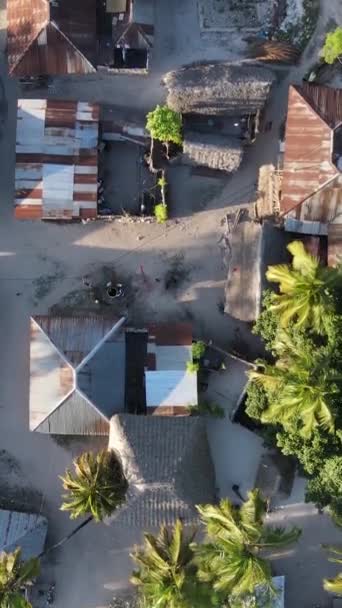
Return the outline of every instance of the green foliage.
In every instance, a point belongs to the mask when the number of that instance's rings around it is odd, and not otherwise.
[[[248,500],[240,507],[236,507],[227,499],[221,500],[218,506],[214,505],[203,505],[197,507],[202,521],[206,529],[207,538],[205,544],[195,546],[199,570],[198,574],[201,580],[210,584],[216,592],[225,597],[229,596],[233,600],[254,592],[258,585],[262,585],[265,591],[273,592],[271,569],[269,562],[263,557],[263,553],[273,549],[286,546],[296,541],[301,533],[296,527],[286,531],[282,528],[265,527],[264,522],[266,511],[266,502],[261,496],[258,489],[248,493]]]
[[[167,184],[167,181],[164,175],[162,177],[158,179],[157,184],[160,188],[166,188]]]
[[[314,477],[308,481],[306,491],[306,502],[313,502],[323,507],[329,505],[338,509],[339,505],[338,503],[342,501],[342,456],[336,455],[321,463],[321,467]]]
[[[198,360],[202,358],[204,354],[206,349],[206,345],[205,342],[201,341],[197,341],[192,343],[192,355],[193,359]]]
[[[283,430],[278,432],[276,436],[277,445],[285,456],[295,456],[298,460],[304,472],[308,475],[316,475],[322,467],[322,463],[336,454],[342,449],[342,432],[337,430],[336,434],[326,433],[320,430],[315,430],[309,439],[304,439],[300,434],[296,428],[293,432]]]
[[[178,145],[182,145],[182,118],[180,114],[172,110],[166,106],[157,105],[155,109],[147,114],[147,119],[146,128],[149,132],[152,138],[165,142],[172,142]]]
[[[116,508],[124,502],[127,488],[127,482],[123,473],[121,464],[112,451],[103,450],[98,453],[86,452],[82,454],[74,460],[74,474],[67,470],[64,477],[61,477],[63,487],[67,492],[63,497],[66,501],[61,505],[61,510],[70,512],[71,520],[90,513],[96,521],[102,521],[104,517],[112,514]]]
[[[291,336],[283,331],[279,331],[274,346],[274,350],[278,357],[277,362],[273,365],[263,361],[257,361],[258,369],[249,372],[249,379],[263,388],[267,396],[269,407],[261,413],[261,421],[266,423],[283,425],[286,430],[290,430],[300,421],[300,434],[307,439],[318,426],[333,433],[335,420],[335,402],[340,398],[340,379],[329,355],[330,347],[317,347],[309,338],[305,338],[300,334]]]
[[[325,43],[321,52],[321,55],[327,64],[333,64],[336,60],[340,60],[342,53],[342,27],[338,27],[333,31],[326,35]]]
[[[154,214],[157,221],[157,223],[165,223],[168,219],[168,209],[167,205],[163,203],[160,203],[154,206]]]
[[[131,582],[137,587],[143,605],[149,608],[191,608],[195,606],[199,608],[209,608],[215,604],[217,599],[215,594],[210,587],[200,582],[197,577],[197,568],[194,558],[194,551],[192,544],[195,536],[195,532],[186,534],[181,522],[177,521],[172,530],[163,525],[157,536],[145,533],[143,548],[136,548],[131,556],[139,568],[132,573]]]
[[[195,373],[199,372],[200,368],[199,362],[187,361],[186,367],[186,371],[190,373]]]
[[[263,293],[262,310],[253,327],[253,333],[262,337],[268,350],[272,353],[273,347],[277,332],[279,323],[279,318],[272,307],[274,294],[271,290],[267,290]]]
[[[250,382],[248,385],[247,390],[246,407],[245,407],[247,415],[251,418],[260,421],[264,411],[269,407],[269,403],[266,392],[260,383]]]
[[[189,406],[188,410],[190,415],[202,415],[217,418],[225,418],[225,412],[223,408],[218,404],[207,401],[201,401],[198,405],[194,406]]]
[[[17,548],[14,552],[10,553],[0,552],[0,608],[32,608],[31,604],[25,600],[22,590],[26,587],[32,584],[33,580],[39,575],[40,568],[39,561],[36,557],[23,562],[21,559],[21,549]]]
[[[301,241],[294,241],[287,246],[293,257],[292,266],[286,265],[269,266],[266,275],[269,282],[278,283],[280,294],[272,293],[272,302],[269,308],[278,315],[280,324],[283,328],[287,328],[292,322],[296,328],[311,328],[318,334],[326,334],[327,324],[334,311],[333,285],[337,283],[340,275],[336,269],[321,266],[318,259],[307,253]]]
[[[339,595],[342,595],[342,572],[332,579],[324,579],[323,582],[324,589],[329,592]],[[323,548],[327,550],[329,554],[328,561],[335,563],[342,564],[342,547],[334,545],[323,545]]]

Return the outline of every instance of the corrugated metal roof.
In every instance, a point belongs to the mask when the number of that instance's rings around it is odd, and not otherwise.
[[[332,196],[332,190],[334,181],[340,174],[332,159],[333,153],[333,129],[330,125],[335,125],[338,121],[341,113],[342,93],[326,87],[312,87],[308,85],[303,88],[291,86],[289,90],[288,111],[286,127],[284,163],[282,185],[281,209],[282,213],[289,213],[298,220],[319,221],[324,222],[334,211],[336,207],[336,197]],[[341,104],[336,106],[334,115],[334,103]]]
[[[157,371],[145,371],[146,387],[146,403],[148,407],[173,406],[173,407],[197,405],[198,401],[197,384],[197,373],[190,373],[183,370],[167,370]]]
[[[63,219],[97,216],[97,152],[99,121],[99,105],[85,102],[70,102],[47,100],[22,99],[18,101],[17,120],[15,191],[15,216],[20,219],[34,219],[38,218]]]
[[[186,368],[187,362],[192,361],[192,350],[191,346],[156,346],[154,351],[156,363],[156,371],[175,370],[185,370]],[[148,352],[150,352],[150,345],[149,343]]]
[[[17,547],[21,548],[22,552],[21,556],[23,560],[38,556],[42,552],[44,548],[47,532],[48,524],[46,518],[38,514],[22,513],[4,510],[0,510],[0,551],[10,552],[14,551]]]
[[[51,3],[47,0],[8,0],[7,6],[8,28],[8,60],[10,73],[20,77],[27,76],[48,75],[76,73],[87,73],[96,71],[93,65],[96,53],[96,3],[92,0],[82,0],[81,4],[76,0],[59,0]]]
[[[170,323],[168,324],[152,324],[148,326],[149,336],[149,341],[155,341],[156,344],[160,346],[169,346],[192,345],[192,325],[188,323]]]
[[[337,224],[333,223],[328,226],[328,266],[334,267],[342,262],[342,224]]]

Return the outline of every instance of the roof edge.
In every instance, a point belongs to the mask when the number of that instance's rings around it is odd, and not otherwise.
[[[92,72],[96,72],[96,68],[95,67],[85,56],[73,43],[63,32],[58,26],[55,21],[50,20],[48,25],[50,25],[56,29],[66,41],[74,50],[90,67]]]

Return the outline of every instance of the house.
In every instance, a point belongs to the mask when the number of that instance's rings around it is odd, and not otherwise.
[[[85,102],[36,99],[19,99],[17,109],[15,188],[15,217],[19,219],[40,219],[67,220],[93,218],[97,216],[98,139],[99,127],[99,105]]]
[[[243,155],[243,149],[241,141],[237,138],[229,137],[213,134],[206,134],[194,132],[185,132],[183,144],[183,150],[182,161],[186,164],[209,167],[211,169],[225,171],[229,173],[235,172],[239,167],[241,163]]]
[[[8,22],[7,33],[8,63],[10,75],[17,77],[35,77],[43,75],[86,74],[95,72],[97,39],[96,28],[96,0],[63,0],[50,1],[46,0],[7,0],[7,18]]]
[[[40,514],[24,513],[0,509],[0,552],[13,552],[17,547],[21,548],[21,557],[24,561],[31,558],[38,557],[44,549],[47,534],[48,524],[47,519]]]
[[[328,265],[335,265],[342,251],[342,90],[303,82],[302,86],[290,86],[289,92],[281,191],[280,212],[283,217],[285,230],[300,234],[328,237]]]
[[[167,105],[172,109],[183,114],[201,114],[213,116],[246,116],[255,115],[263,109],[270,93],[274,77],[273,71],[265,68],[253,65],[238,65],[222,62],[190,65],[166,74],[163,81],[168,90]]]
[[[197,385],[197,374],[187,372],[187,362],[192,360],[191,350],[192,338],[191,326],[183,323],[153,326],[141,330],[124,327],[125,319],[114,320],[94,315],[68,317],[39,315],[31,318],[30,367],[30,411],[29,418],[30,430],[45,433],[68,435],[108,435],[112,416],[117,413],[125,412],[137,414],[171,415],[187,415],[189,406],[198,404]]]
[[[61,76],[69,74],[83,74],[94,73],[100,65],[102,69],[113,68],[147,68],[150,52],[153,45],[154,25],[154,0],[78,0],[8,0],[7,6],[8,28],[8,62],[10,75],[23,79],[44,76]]]
[[[121,461],[126,478],[129,484],[126,503],[109,519],[110,523],[148,529],[164,524],[171,525],[180,517],[185,524],[192,524],[198,521],[198,515],[194,505],[215,501],[215,475],[203,419],[199,417],[145,417],[120,414],[112,418],[110,424],[109,449],[115,450]]]
[[[154,0],[107,0],[102,4],[105,8],[102,12],[102,25],[106,32],[101,38],[100,42],[98,62],[99,66],[111,68],[115,70],[147,70],[154,41]]]
[[[230,255],[225,292],[225,303],[224,312],[237,319],[247,322],[254,322],[259,315],[261,298],[262,270],[261,272],[262,256],[263,228],[261,224],[255,221],[246,213],[242,213],[237,215],[229,237]]]

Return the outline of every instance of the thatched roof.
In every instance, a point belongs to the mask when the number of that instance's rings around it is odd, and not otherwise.
[[[186,67],[168,73],[164,78],[164,83],[168,90],[167,105],[175,111],[183,113],[196,113],[212,115],[236,115],[254,113],[263,107],[269,94],[274,77],[273,72],[263,67],[248,65],[239,65],[217,62],[219,63],[200,64]]]
[[[183,161],[188,164],[205,166],[211,168],[229,172],[233,172],[237,170],[241,163],[243,155],[243,148],[240,140],[237,138],[212,134],[202,134],[188,131],[185,135],[183,145]]]
[[[125,476],[129,483],[126,504],[116,512],[111,521],[115,524],[149,528],[164,524],[171,525],[180,517],[186,523],[191,524],[198,520],[195,504],[210,502],[214,500],[215,477],[203,419],[195,417],[140,416],[125,414],[117,414],[111,420],[109,449],[114,449],[121,459]]]

